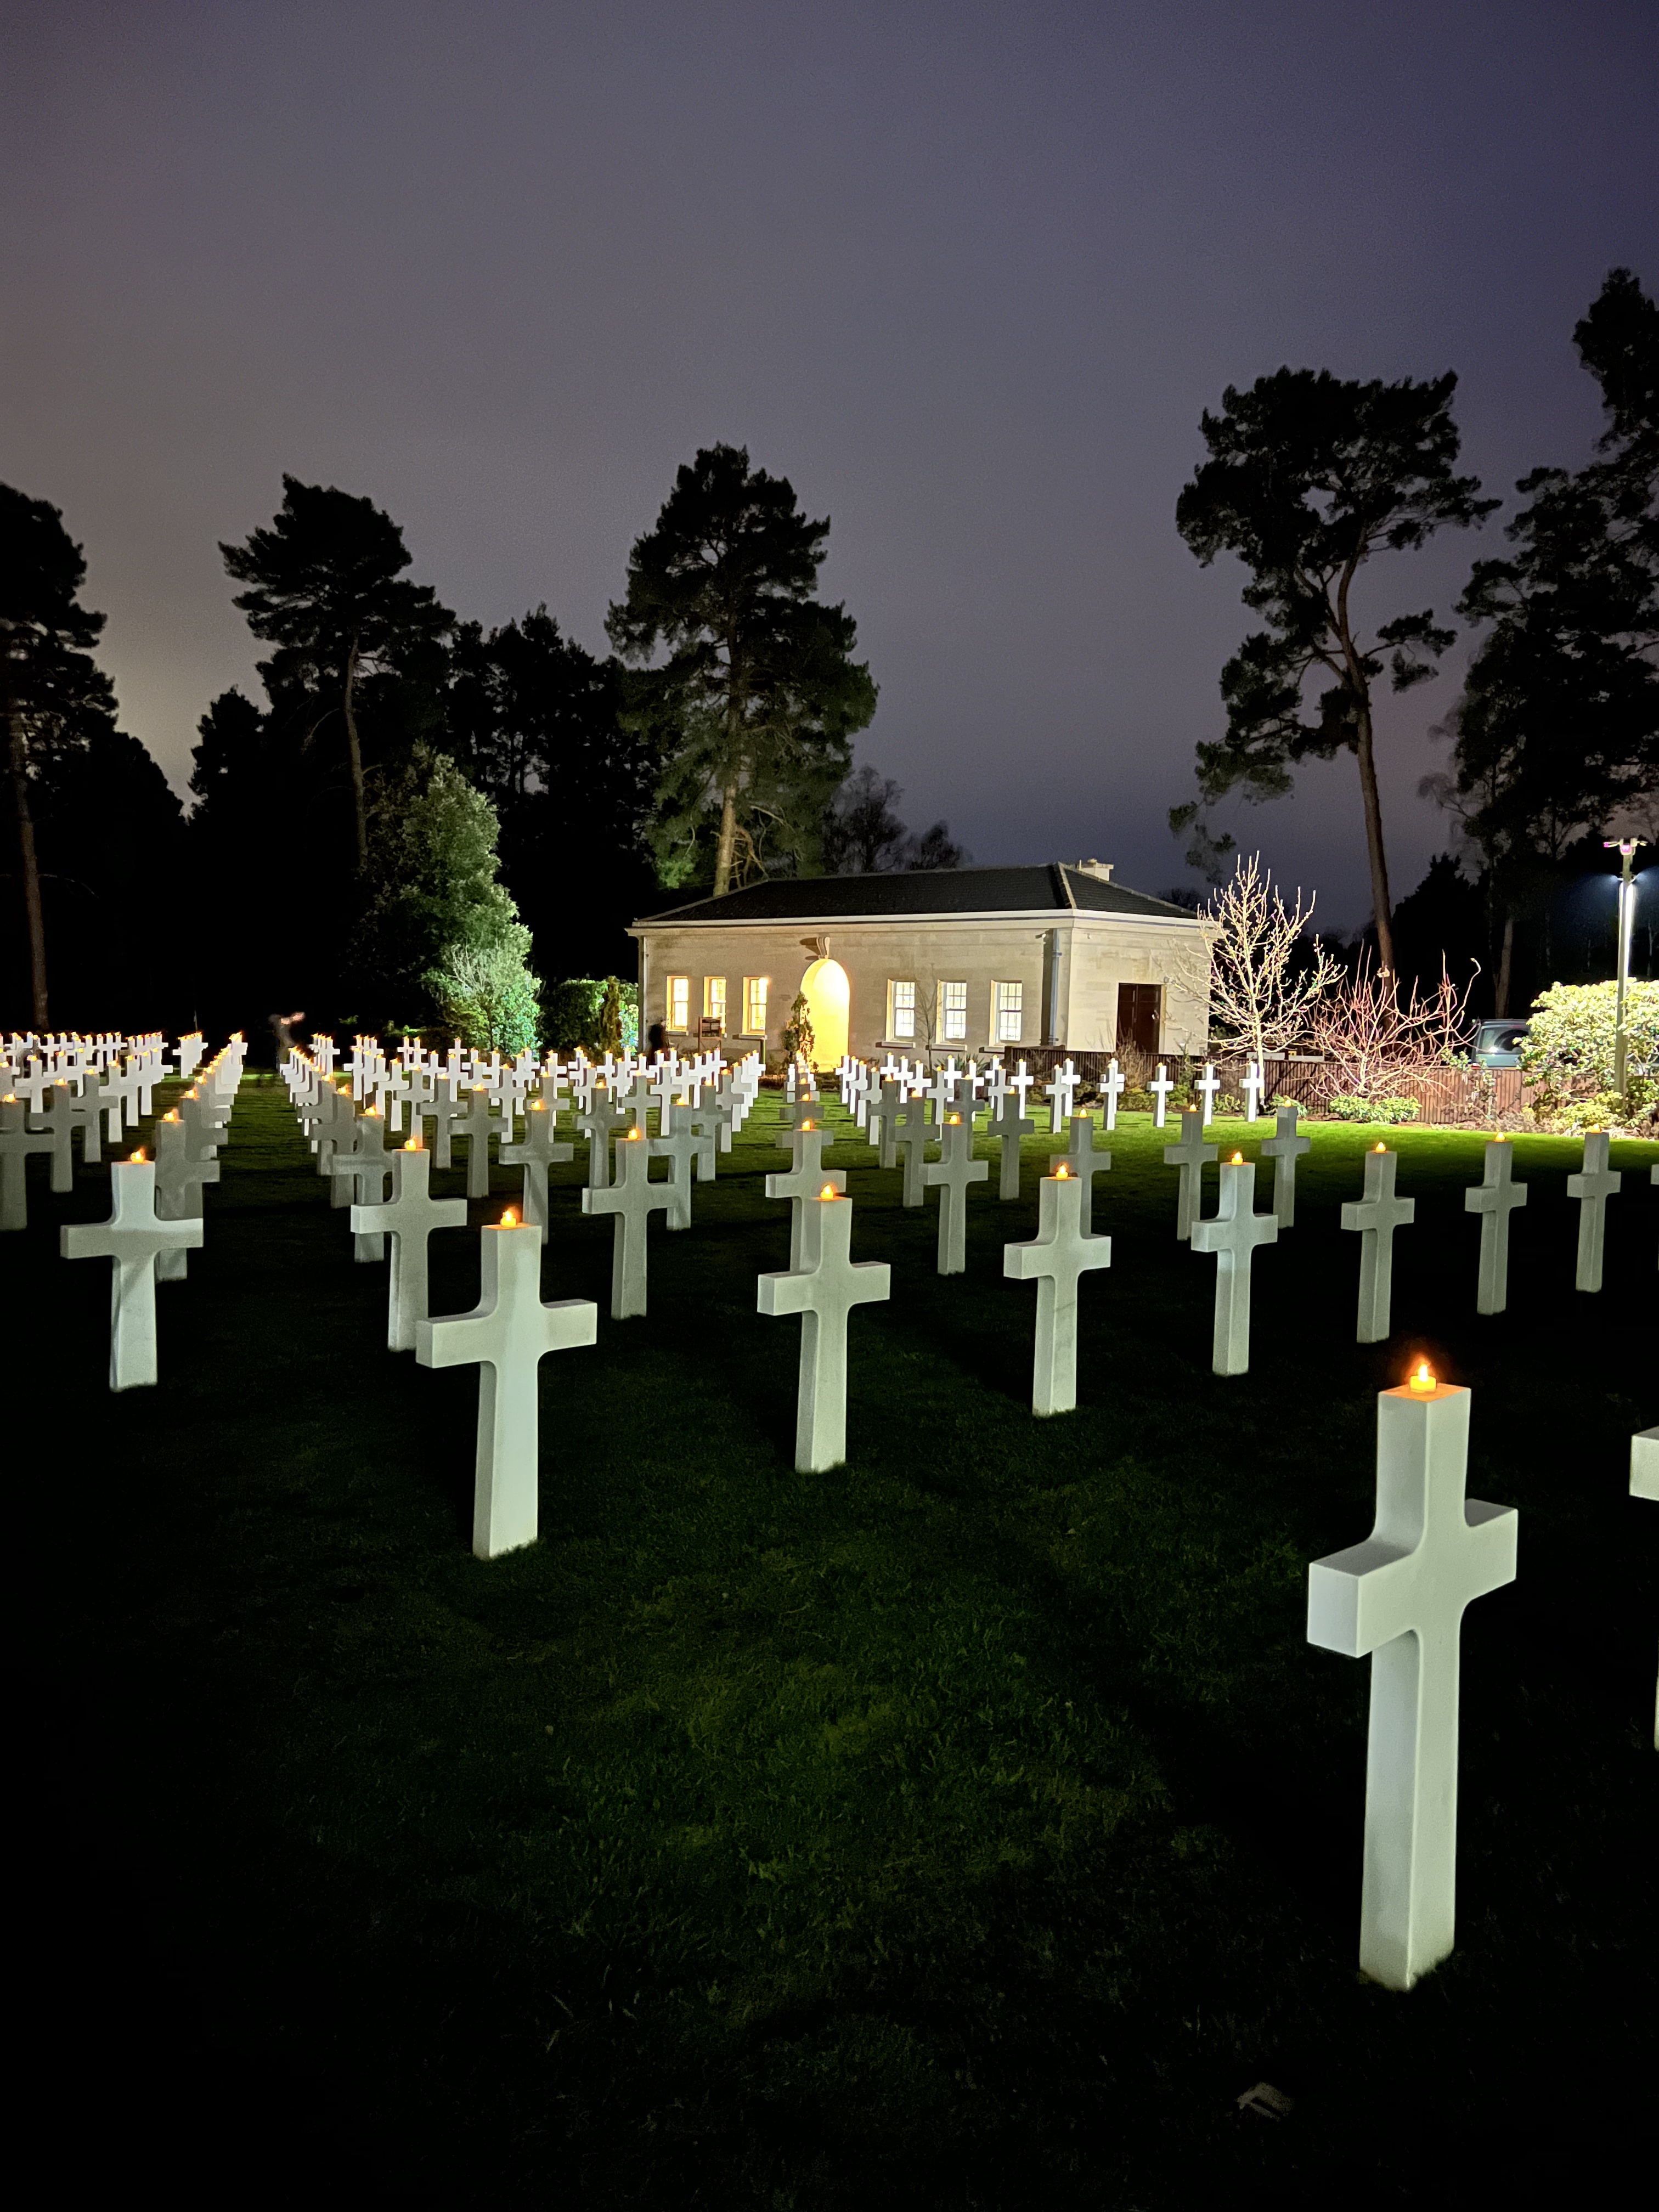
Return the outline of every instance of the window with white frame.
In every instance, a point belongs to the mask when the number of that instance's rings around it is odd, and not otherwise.
[[[965,1040],[968,1031],[968,987],[966,981],[941,981],[939,986],[938,1031],[940,1041],[946,1042]]]
[[[726,979],[723,976],[710,976],[704,979],[703,1002],[703,1017],[705,1021],[719,1023],[724,1028],[726,1006]]]
[[[769,979],[765,976],[745,976],[743,982],[743,1031],[744,1035],[763,1036],[766,1033]]]
[[[890,980],[888,1036],[894,1041],[913,1039],[915,1035],[916,1012],[916,985],[913,980]]]
[[[666,978],[666,1025],[670,1030],[684,1031],[689,1028],[689,1010],[690,994],[688,976],[671,975]]]
[[[1023,1016],[1023,984],[1018,981],[999,981],[994,984],[995,1042],[1017,1042],[1021,1041]]]

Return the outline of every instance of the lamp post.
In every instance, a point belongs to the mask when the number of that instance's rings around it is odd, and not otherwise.
[[[1632,839],[1603,840],[1604,848],[1620,852],[1622,866],[1618,889],[1617,933],[1617,977],[1613,1087],[1621,1098],[1627,1091],[1627,1044],[1625,1014],[1635,896],[1632,869],[1632,855],[1643,840]]]

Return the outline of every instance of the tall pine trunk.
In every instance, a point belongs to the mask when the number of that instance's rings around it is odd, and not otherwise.
[[[713,894],[716,897],[723,896],[729,888],[734,858],[736,830],[735,797],[737,786],[734,781],[727,784],[724,790],[720,828],[716,858]]]
[[[347,658],[343,689],[343,708],[355,806],[357,864],[360,873],[367,872],[368,854],[367,822],[366,788],[359,737],[355,715],[355,682],[360,659],[358,638],[354,635]]]
[[[1504,916],[1496,982],[1493,1010],[1496,1016],[1506,1016],[1510,1010],[1509,1003],[1511,987],[1515,927],[1514,910],[1507,909]]]
[[[13,784],[30,956],[33,1024],[38,1032],[46,1032],[49,1024],[45,933],[37,853],[27,787],[27,748],[22,714],[13,692],[10,653],[4,655],[9,769]]]
[[[1368,700],[1361,705],[1358,720],[1357,752],[1364,811],[1368,854],[1380,967],[1392,976],[1395,972],[1395,957],[1392,929],[1391,902],[1374,754],[1373,731]]]

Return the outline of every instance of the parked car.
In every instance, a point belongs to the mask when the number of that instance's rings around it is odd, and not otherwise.
[[[1520,1048],[1529,1030],[1528,1022],[1508,1018],[1483,1020],[1478,1028],[1470,1055],[1475,1065],[1493,1068],[1514,1067],[1520,1065]]]

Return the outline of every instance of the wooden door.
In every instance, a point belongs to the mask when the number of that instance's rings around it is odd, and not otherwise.
[[[1116,1031],[1116,1052],[1121,1055],[1131,1049],[1154,1059],[1158,1052],[1161,1024],[1162,987],[1145,984],[1122,984],[1119,986]]]

